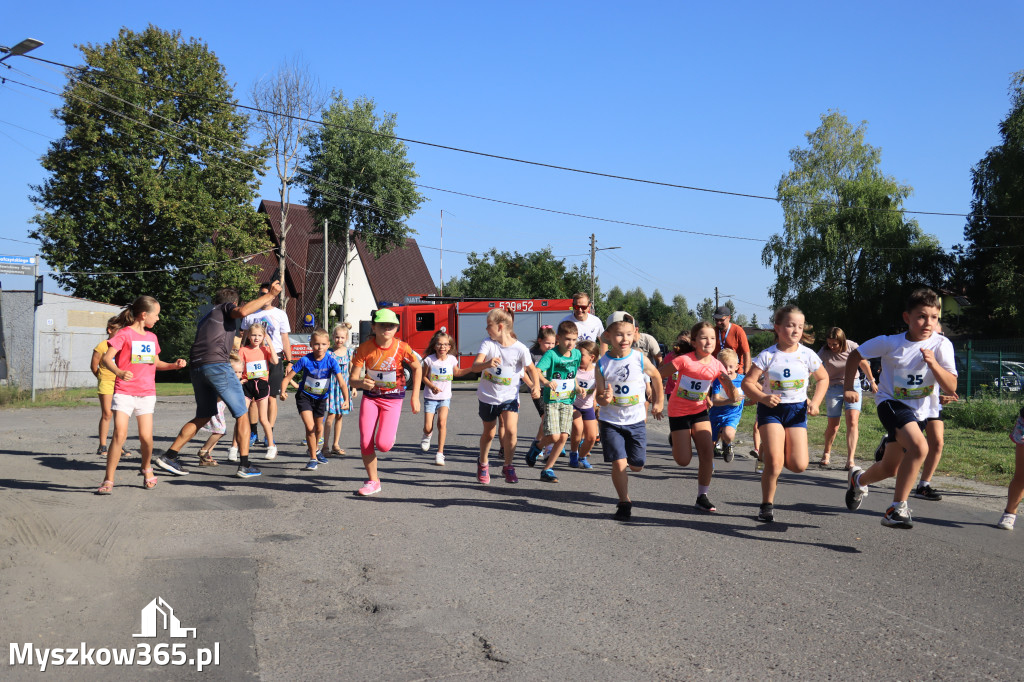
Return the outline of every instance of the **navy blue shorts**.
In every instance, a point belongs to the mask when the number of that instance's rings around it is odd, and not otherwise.
[[[886,442],[896,442],[895,435],[897,431],[912,422],[917,423],[922,433],[925,431],[926,421],[919,421],[911,408],[901,402],[894,400],[887,400],[878,404],[876,409],[879,420],[887,431]]]
[[[583,421],[593,421],[597,420],[597,418],[594,407],[585,408],[575,407],[574,410],[582,417]]]
[[[478,413],[483,422],[488,423],[496,421],[502,412],[510,411],[518,413],[519,409],[519,403],[518,398],[495,405],[489,404],[479,401],[479,406]]]
[[[609,463],[626,458],[628,466],[643,467],[646,461],[646,438],[647,434],[645,422],[627,425],[617,425],[598,420],[599,432],[601,440],[604,461]]]
[[[807,428],[807,406],[805,401],[797,403],[779,403],[775,408],[770,408],[761,404],[757,404],[756,417],[758,426],[771,423],[781,424],[785,428]]]

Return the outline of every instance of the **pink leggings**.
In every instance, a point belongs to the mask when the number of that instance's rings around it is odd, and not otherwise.
[[[369,397],[364,394],[361,398],[359,420],[360,442],[361,454],[366,455],[375,455],[376,450],[384,452],[390,451],[395,442],[399,420],[404,401],[400,399],[377,398]]]

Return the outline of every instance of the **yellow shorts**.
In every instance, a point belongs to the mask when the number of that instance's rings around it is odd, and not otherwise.
[[[113,395],[114,391],[114,387],[115,381],[113,378],[108,380],[99,380],[98,384],[97,393],[100,395]]]

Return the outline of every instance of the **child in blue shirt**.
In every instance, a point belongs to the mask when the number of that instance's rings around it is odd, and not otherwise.
[[[306,432],[307,449],[311,459],[304,468],[308,470],[316,470],[319,464],[325,464],[328,460],[317,448],[318,440],[323,437],[323,428],[332,377],[339,383],[346,403],[349,399],[347,383],[342,375],[342,370],[335,356],[327,352],[330,343],[327,331],[318,327],[311,335],[310,340],[311,353],[301,358],[291,366],[290,370],[283,379],[279,398],[284,402],[287,398],[287,387],[292,378],[297,375],[301,375],[296,394],[296,404]]]
[[[733,442],[742,415],[743,408],[742,391],[740,394],[741,398],[738,403],[733,402],[726,396],[719,380],[715,380],[710,391],[712,398],[712,406],[709,411],[712,430],[712,439],[715,444],[715,449],[721,453],[724,461],[729,464],[734,458]],[[734,349],[725,348],[720,351],[718,357],[719,361],[725,366],[734,386],[740,388],[745,375],[737,373],[738,367],[738,356]],[[721,446],[718,444],[721,437]]]

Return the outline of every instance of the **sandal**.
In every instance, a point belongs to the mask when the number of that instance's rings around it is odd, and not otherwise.
[[[209,450],[200,450],[198,454],[199,462],[199,466],[218,466],[219,464],[213,457]]]
[[[338,447],[332,447],[331,454],[334,455],[343,456],[347,453],[346,452],[345,450]]]
[[[830,458],[828,454],[824,454],[818,462],[817,461],[817,466],[822,469],[830,467]]]
[[[140,473],[144,478],[144,485],[145,489],[154,489],[158,481],[157,477],[153,473],[153,467],[142,469],[140,469]]]
[[[109,480],[104,480],[102,484],[95,492],[96,495],[110,495],[114,486],[113,481]]]
[[[854,467],[854,463],[850,462],[848,462],[844,467],[845,472],[846,471],[851,471]]]

